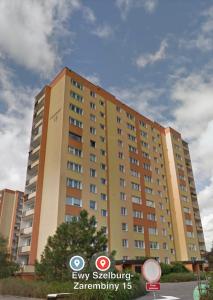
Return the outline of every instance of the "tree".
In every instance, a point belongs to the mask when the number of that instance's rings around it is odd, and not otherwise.
[[[19,266],[15,262],[11,261],[10,256],[7,250],[7,240],[2,237],[4,236],[0,235],[0,278],[5,278],[11,276],[17,271],[19,270]]]
[[[47,244],[41,256],[40,262],[36,262],[35,267],[36,274],[41,278],[48,281],[55,280],[66,280],[70,279],[71,273],[68,264],[70,257],[74,255],[82,255],[85,259],[88,262],[95,253],[102,252],[106,247],[107,243],[107,239],[104,233],[103,229],[96,231],[96,220],[94,216],[89,218],[86,210],[81,211],[79,219],[75,218],[69,223],[63,223],[57,228],[56,233],[48,238]]]

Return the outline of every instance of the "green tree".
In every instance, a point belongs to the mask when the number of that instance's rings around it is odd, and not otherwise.
[[[7,250],[7,240],[2,237],[4,236],[0,235],[0,278],[5,278],[11,276],[17,271],[19,270],[19,266],[15,262],[11,261],[10,256]]]
[[[48,281],[55,280],[66,280],[70,279],[71,273],[68,265],[69,259],[71,256],[79,254],[84,256],[84,257],[88,262],[95,253],[102,252],[104,248],[106,248],[107,243],[107,239],[105,235],[103,230],[96,231],[96,220],[94,216],[89,218],[87,211],[83,210],[80,214],[79,219],[74,218],[71,222],[67,223],[63,223],[57,228],[56,233],[48,238],[47,244],[41,256],[40,262],[36,262],[35,269],[37,275],[41,278]]]

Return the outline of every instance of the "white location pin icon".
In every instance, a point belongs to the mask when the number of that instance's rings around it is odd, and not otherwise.
[[[103,268],[106,262],[105,261],[105,260],[101,260],[100,263]]]
[[[76,266],[77,268],[79,266],[80,262],[77,258],[74,262],[74,263]]]

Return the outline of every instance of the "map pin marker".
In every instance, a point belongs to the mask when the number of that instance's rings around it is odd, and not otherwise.
[[[74,262],[74,263],[76,266],[77,268],[79,266],[80,262],[77,258]]]
[[[100,263],[103,268],[106,262],[105,261],[105,260],[101,260]]]

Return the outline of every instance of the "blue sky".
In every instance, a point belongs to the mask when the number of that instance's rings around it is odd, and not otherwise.
[[[213,86],[213,61],[212,57],[213,47],[213,6],[211,1],[201,0],[113,0],[93,0],[89,1],[71,0],[0,0],[0,141],[0,188],[12,188],[23,189],[24,185],[32,115],[33,96],[46,84],[51,80],[62,67],[67,66],[115,94],[117,97],[145,115],[160,122],[166,126],[172,126],[181,132],[184,139],[190,142],[191,155],[193,163],[207,245],[211,245],[213,233]]]

